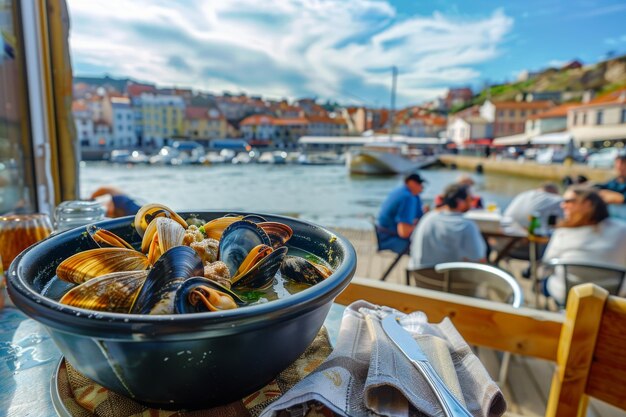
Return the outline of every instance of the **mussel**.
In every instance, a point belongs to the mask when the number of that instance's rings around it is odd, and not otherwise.
[[[209,238],[219,240],[220,240],[224,230],[234,223],[241,220],[244,216],[236,215],[229,215],[209,221],[203,227],[204,233],[208,239]]]
[[[193,277],[184,281],[177,290],[175,297],[175,312],[181,314],[201,312],[227,310],[237,308],[246,304],[237,294],[213,281],[203,277]]]
[[[312,285],[314,285],[322,281],[332,274],[332,270],[320,263],[315,263],[301,257],[291,256],[286,256],[283,261],[280,267],[281,275],[285,278],[297,282]]]
[[[270,246],[271,242],[266,233],[257,224],[247,221],[240,220],[233,223],[225,229],[222,235],[219,246],[219,260],[226,264],[230,272],[231,277],[236,276],[240,266],[244,261],[252,249],[262,244]]]
[[[109,231],[92,224],[87,226],[87,231],[90,236],[95,243],[101,248],[106,247],[114,247],[125,248],[134,250],[133,246],[120,237]]]
[[[270,286],[273,282],[275,276],[278,271],[285,256],[289,248],[283,246],[274,250],[242,274],[235,278],[231,278],[232,288],[264,289]]]
[[[56,274],[62,280],[79,284],[96,277],[114,272],[138,271],[147,269],[149,267],[148,258],[141,253],[132,249],[120,248],[99,248],[80,252],[66,259],[57,267]]]
[[[258,224],[266,233],[270,239],[272,247],[275,249],[286,244],[288,240],[293,236],[293,230],[287,225],[282,223],[276,222],[262,222]]]
[[[178,223],[170,218],[160,217],[151,222],[147,229],[142,241],[142,249],[144,249],[146,240],[150,241],[148,248],[148,261],[152,264],[164,253],[168,250],[173,247],[182,245],[185,233],[185,229]]]
[[[188,226],[184,219],[171,209],[164,205],[158,204],[148,204],[141,207],[135,216],[134,222],[135,228],[139,235],[143,237],[146,230],[151,222],[155,219],[161,217],[165,217],[173,219],[185,229],[188,227]]]
[[[97,277],[83,283],[73,288],[62,297],[59,302],[70,306],[93,310],[120,313],[128,313],[137,294],[144,282],[148,273],[147,269],[143,271],[117,272]]]
[[[203,275],[203,266],[202,261],[193,249],[186,246],[177,246],[170,249],[161,256],[150,271],[131,309],[131,313],[144,314],[171,314],[175,312],[174,303],[176,291],[185,280],[191,277]]]

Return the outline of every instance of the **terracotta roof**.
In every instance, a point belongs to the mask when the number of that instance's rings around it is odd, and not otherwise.
[[[205,120],[209,118],[208,113],[208,109],[203,107],[187,107],[185,110],[185,117],[188,119],[201,119]]]
[[[273,124],[274,120],[275,120],[273,116],[263,115],[251,115],[253,116],[249,116],[242,120],[240,124],[241,126],[246,125],[254,125],[269,124]]]
[[[88,111],[89,109],[85,102],[81,100],[77,100],[72,102],[72,112],[77,112]]]
[[[279,126],[300,125],[306,125],[310,122],[307,119],[303,118],[275,118],[272,124],[275,125]]]
[[[316,123],[337,124],[346,124],[346,120],[343,118],[338,117],[336,118],[332,118],[328,116],[322,115],[309,115],[305,118],[311,123]]]
[[[529,109],[545,109],[554,106],[553,102],[549,101],[537,101],[527,102],[523,101],[519,102],[515,101],[504,101],[500,102],[493,102],[497,110],[508,109],[518,109],[522,110]]]
[[[591,106],[613,104],[626,104],[626,87],[612,92],[601,95],[592,100],[587,103],[583,103],[575,107],[577,108],[589,107]]]
[[[135,96],[139,96],[143,93],[154,93],[158,90],[153,86],[146,85],[140,84],[128,84],[126,90],[129,96],[133,97]]]
[[[579,103],[567,103],[569,104],[564,104],[550,109],[544,112],[528,117],[529,120],[542,119],[562,117],[566,117],[569,109],[579,106]]]

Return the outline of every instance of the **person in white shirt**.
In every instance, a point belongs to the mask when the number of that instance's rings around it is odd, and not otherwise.
[[[486,244],[476,224],[472,221],[463,217],[463,213],[471,208],[471,196],[466,185],[453,184],[447,187],[443,195],[444,206],[423,216],[416,228],[411,240],[411,258],[409,262],[409,268],[416,268],[425,265],[433,265],[444,262],[463,261],[484,262],[486,257]]]
[[[538,214],[543,225],[548,225],[550,221],[550,217],[559,218],[563,217],[560,205],[562,199],[559,193],[558,187],[552,183],[545,183],[540,188],[526,191],[519,194],[513,200],[507,207],[504,213],[504,217],[510,218],[516,223],[525,229],[529,226],[529,217],[534,214]]]
[[[608,266],[626,267],[626,222],[610,218],[606,204],[595,189],[583,186],[572,186],[565,192],[562,204],[564,219],[558,226],[551,238],[543,257],[544,262],[555,259],[574,261],[590,261],[602,263]],[[605,287],[615,285],[615,273],[598,271],[590,272],[581,268],[568,268],[568,277],[575,282],[593,282]],[[546,283],[547,294],[553,297],[559,304],[563,304],[566,298],[564,272],[561,267],[557,267]],[[619,295],[624,295],[622,290]]]

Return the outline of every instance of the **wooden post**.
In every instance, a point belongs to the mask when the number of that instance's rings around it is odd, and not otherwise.
[[[553,377],[546,413],[546,417],[558,417],[585,416],[586,412],[588,399],[585,393],[585,389],[603,311],[608,295],[607,291],[591,284],[584,284],[571,289],[568,297],[565,321],[562,328],[557,353],[557,364]]]

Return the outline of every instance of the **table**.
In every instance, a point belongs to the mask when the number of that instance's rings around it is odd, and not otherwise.
[[[500,261],[506,257],[515,246],[517,244],[527,239],[528,235],[527,231],[521,227],[511,222],[504,222],[503,216],[498,212],[491,212],[484,210],[470,210],[464,214],[464,217],[475,222],[479,228],[481,233],[485,239],[494,238],[504,242],[504,246],[499,250],[496,258],[491,264],[497,266]]]
[[[13,417],[57,417],[51,398],[51,385],[58,364],[62,355],[44,328],[37,322],[27,317],[14,307],[6,307],[0,310],[0,416]],[[334,346],[338,334],[344,307],[334,303],[324,323],[328,331],[331,341]]]

